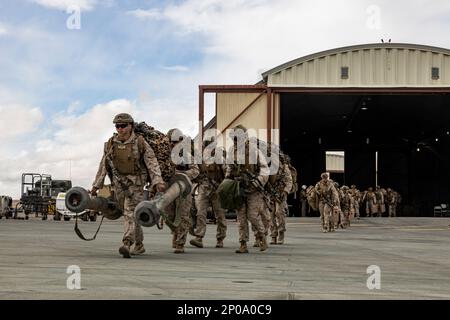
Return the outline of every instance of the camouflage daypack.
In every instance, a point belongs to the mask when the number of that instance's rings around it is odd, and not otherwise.
[[[319,198],[317,193],[314,187],[312,186],[311,186],[307,188],[306,192],[307,200],[309,205],[314,211],[318,211],[319,209]]]
[[[289,162],[288,166],[292,177],[292,187],[289,193],[290,194],[294,193],[294,195],[296,195],[298,190],[297,175],[297,171]]]
[[[163,133],[146,124],[145,122],[135,123],[134,132],[138,135],[143,136],[145,140],[150,146],[153,150],[158,161],[160,168],[163,180],[165,181],[169,181],[175,172],[175,164],[171,160],[171,147],[169,137]]]

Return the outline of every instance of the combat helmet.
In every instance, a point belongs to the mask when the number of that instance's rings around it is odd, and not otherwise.
[[[129,123],[133,124],[134,122],[134,120],[130,114],[125,113],[122,113],[118,114],[114,117],[113,122],[114,124],[119,123]]]
[[[175,144],[183,140],[185,137],[183,133],[180,129],[176,128],[171,128],[173,129],[168,130],[167,135],[169,139],[169,141],[175,143]]]
[[[235,141],[240,140],[247,140],[248,138],[247,128],[242,125],[236,125],[235,127],[231,128],[228,133],[228,136]]]

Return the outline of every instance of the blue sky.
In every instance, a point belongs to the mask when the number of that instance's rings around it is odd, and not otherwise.
[[[66,21],[71,15],[62,10],[53,9],[28,1],[11,1],[0,4],[1,23],[13,30],[19,31],[22,35],[14,39],[4,36],[0,40],[2,50],[0,65],[2,72],[0,81],[15,90],[27,90],[34,103],[40,106],[44,112],[51,112],[65,107],[74,101],[79,101],[80,111],[102,102],[112,100],[118,97],[132,99],[138,96],[140,91],[146,90],[151,91],[154,98],[162,97],[164,90],[160,88],[160,83],[149,81],[142,82],[142,78],[149,74],[171,74],[170,67],[181,66],[187,70],[196,66],[202,60],[201,45],[201,36],[178,36],[174,26],[157,21],[138,19],[128,12],[138,9],[142,5],[159,8],[160,4],[155,1],[100,2],[95,9],[87,11],[81,10],[81,30],[69,30],[66,26]],[[34,70],[37,77],[27,76],[26,70]],[[14,56],[14,64],[9,58]]]
[[[450,3],[444,0],[426,1],[351,0],[341,1],[321,0],[313,1],[291,0],[195,0],[173,1],[65,0],[2,0],[0,4],[0,127],[3,131],[0,147],[0,193],[17,197],[22,172],[38,172],[51,174],[58,179],[72,178],[74,184],[90,188],[101,154],[103,143],[113,132],[111,120],[115,113],[130,112],[139,121],[144,121],[164,132],[173,127],[178,127],[193,136],[197,130],[198,84],[253,84],[260,80],[262,72],[299,57],[323,50],[349,45],[378,42],[382,38],[400,42],[424,44],[450,48]],[[74,30],[67,29],[66,22],[72,14],[65,11],[71,4],[81,8],[81,28]],[[377,28],[368,23],[373,16],[373,6],[379,11]],[[212,117],[214,108],[209,104],[206,117]]]

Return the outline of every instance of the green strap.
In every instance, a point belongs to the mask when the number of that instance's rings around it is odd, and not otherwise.
[[[78,214],[76,214],[76,221],[74,229],[75,232],[80,239],[87,241],[91,241],[95,239],[99,231],[103,221],[104,217],[103,215],[97,230],[92,238],[85,238],[81,231],[78,227]]]

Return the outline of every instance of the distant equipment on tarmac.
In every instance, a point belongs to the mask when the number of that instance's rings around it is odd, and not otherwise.
[[[29,219],[29,214],[42,215],[42,220],[47,220],[48,214],[55,214],[56,212],[56,200],[59,193],[64,192],[71,188],[72,184],[70,180],[52,180],[52,176],[48,174],[28,173],[23,173],[21,183],[21,198],[14,210],[14,214],[13,218],[19,218],[19,213],[25,213],[25,219]],[[55,220],[60,220],[60,216],[56,215],[54,217]]]
[[[3,216],[7,219],[11,217],[12,217],[13,212],[12,203],[12,198],[8,196],[3,195],[1,196],[0,197],[0,220]]]

